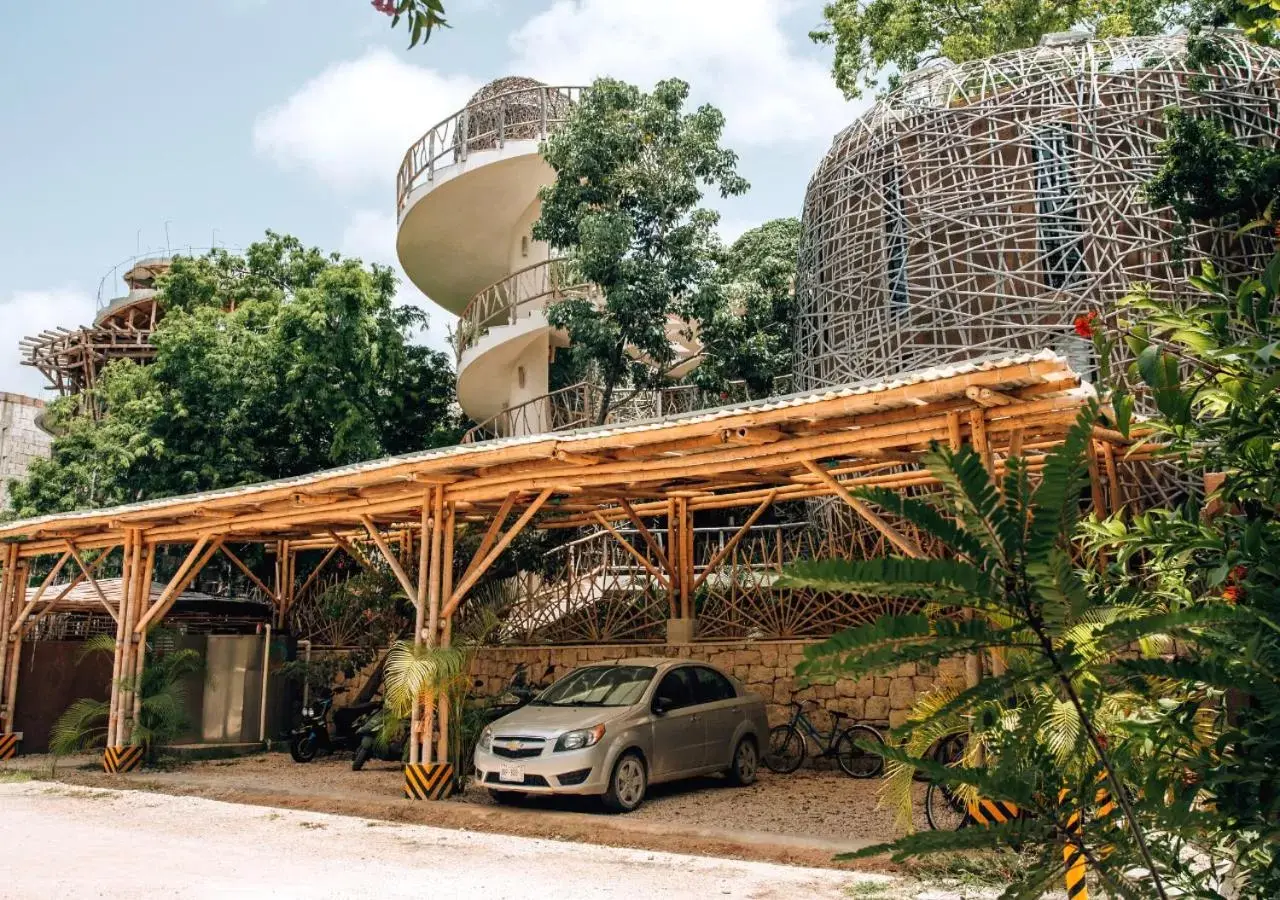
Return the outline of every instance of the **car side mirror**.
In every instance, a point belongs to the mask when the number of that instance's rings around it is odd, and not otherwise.
[[[659,696],[654,699],[652,705],[652,711],[655,715],[662,716],[666,714],[673,708],[674,704],[670,698]]]

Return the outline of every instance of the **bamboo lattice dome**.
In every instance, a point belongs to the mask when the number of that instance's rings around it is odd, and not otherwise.
[[[1107,311],[1137,283],[1147,283],[1155,294],[1174,295],[1198,268],[1197,256],[1210,253],[1230,272],[1259,264],[1269,246],[1234,238],[1229,228],[1198,227],[1179,238],[1169,211],[1150,208],[1142,189],[1156,170],[1166,108],[1174,105],[1218,114],[1241,138],[1270,143],[1280,131],[1280,54],[1233,35],[1223,35],[1224,61],[1207,71],[1207,85],[1195,91],[1184,36],[1065,41],[959,65],[941,62],[915,74],[839,135],[810,182],[806,198],[798,284],[797,375],[800,388],[888,376],[922,366],[946,364],[991,353],[1051,348],[1070,357],[1079,372],[1092,368],[1089,344],[1071,333],[1074,316],[1088,308]]]
[[[562,120],[572,105],[567,95],[535,79],[519,76],[507,76],[496,79],[478,90],[466,104],[468,152],[492,148],[498,145],[501,135],[503,140],[533,140],[543,136],[547,120]],[[460,128],[454,135],[454,147],[460,147],[463,132]],[[545,117],[542,97],[545,91]]]

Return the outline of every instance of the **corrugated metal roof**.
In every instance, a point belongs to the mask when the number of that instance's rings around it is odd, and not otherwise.
[[[726,420],[747,414],[805,407],[836,399],[890,392],[899,388],[1039,362],[1058,362],[1062,368],[1054,377],[1066,377],[1072,373],[1066,360],[1051,350],[987,357],[965,362],[910,371],[890,378],[864,381],[733,404],[686,413],[616,425],[585,427],[569,431],[534,434],[458,445],[372,460],[284,479],[105,508],[48,515],[0,525],[0,534],[17,535],[31,527],[56,522],[71,524],[83,519],[156,511],[179,504],[201,503],[230,498],[245,498],[264,491],[306,487],[325,481],[418,463],[453,461],[483,463],[483,458],[497,450],[548,443],[558,445],[672,429],[686,425]],[[1008,388],[1024,387],[1047,380],[1044,376],[1029,378],[1011,378],[1001,384]],[[918,405],[909,400],[891,401],[887,399],[877,407],[886,410]],[[1083,396],[1094,393],[1087,383],[1074,390]]]
[[[101,608],[101,601],[96,590],[88,581],[82,581],[73,587],[67,595],[59,600],[52,610],[64,610],[72,608],[89,607]],[[109,602],[117,606],[120,600],[122,579],[118,577],[96,579],[97,584]],[[179,600],[217,601],[223,599],[201,592],[188,590],[179,595]],[[50,584],[45,591],[42,603],[58,597],[61,592],[67,588],[68,582]],[[167,585],[160,582],[151,582],[151,602],[159,601]],[[38,591],[38,587],[28,587],[26,595],[27,603],[33,599]]]

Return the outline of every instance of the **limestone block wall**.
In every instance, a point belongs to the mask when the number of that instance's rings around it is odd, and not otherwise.
[[[896,726],[903,723],[916,696],[943,684],[964,687],[963,659],[944,660],[935,670],[924,670],[914,664],[904,665],[890,675],[867,676],[857,680],[841,679],[832,684],[814,685],[796,692],[794,672],[809,641],[785,642],[702,643],[686,645],[609,645],[514,647],[505,646],[481,648],[473,662],[473,676],[483,684],[476,693],[487,695],[499,694],[521,662],[526,665],[530,680],[541,685],[560,677],[573,668],[594,662],[639,657],[675,657],[706,661],[726,671],[766,699],[772,724],[789,719],[791,699],[817,701],[808,707],[812,716],[814,709],[843,712],[859,721]],[[825,716],[814,719],[822,728]]]
[[[45,406],[44,402],[35,398],[0,391],[0,510],[8,507],[8,485],[10,480],[25,477],[32,460],[49,457],[52,437],[37,426],[36,419]]]

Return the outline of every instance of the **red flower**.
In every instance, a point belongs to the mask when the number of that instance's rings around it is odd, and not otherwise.
[[[1073,325],[1075,331],[1080,337],[1087,338],[1092,338],[1094,335],[1094,330],[1099,320],[1099,315],[1097,311],[1090,311],[1075,318]]]
[[[1229,572],[1229,583],[1237,583],[1244,580],[1247,576],[1247,569],[1243,566],[1236,566]]]
[[[1231,585],[1224,588],[1222,595],[1223,599],[1229,603],[1234,605],[1244,596],[1245,592],[1243,588],[1235,585]]]
[[[371,4],[375,10],[389,16],[395,15],[396,9],[396,0],[372,0]]]

